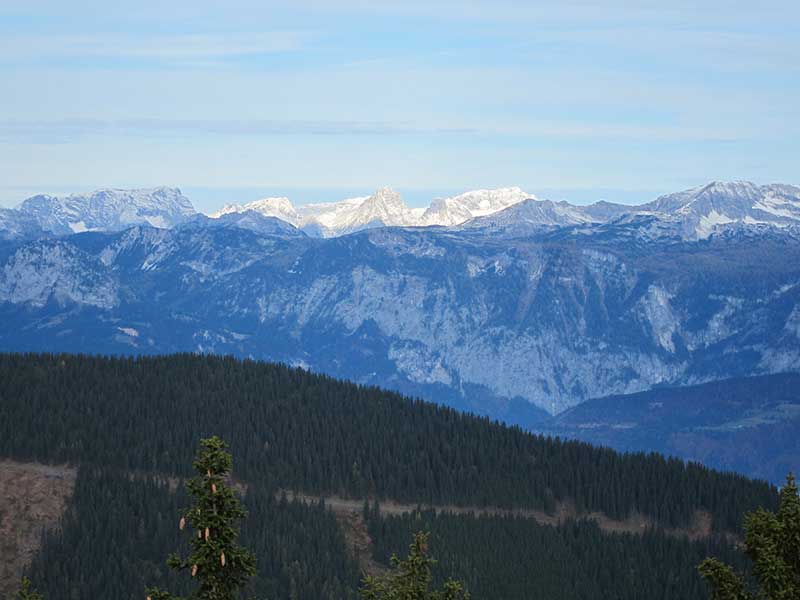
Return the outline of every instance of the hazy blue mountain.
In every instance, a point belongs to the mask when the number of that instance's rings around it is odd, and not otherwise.
[[[625,451],[654,451],[700,462],[722,470],[737,470],[750,476],[765,479],[779,485],[785,480],[786,473],[799,471],[800,462],[800,374],[790,373],[727,380],[679,388],[661,388],[635,394],[589,400],[558,415],[551,425],[543,429],[549,433],[579,439]]]

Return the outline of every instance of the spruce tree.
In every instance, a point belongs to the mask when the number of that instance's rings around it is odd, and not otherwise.
[[[197,582],[197,588],[189,597],[198,600],[233,600],[241,589],[255,573],[255,556],[236,542],[239,534],[237,522],[247,516],[233,488],[228,485],[227,479],[232,467],[232,456],[226,450],[226,442],[216,436],[200,441],[201,448],[192,466],[198,474],[187,482],[187,487],[195,503],[184,512],[179,521],[180,529],[188,528],[192,533],[191,554],[185,559],[174,553],[166,562],[170,568],[179,571],[188,571]],[[147,590],[148,600],[180,600],[168,592],[153,588]]]
[[[777,513],[760,508],[745,517],[745,549],[753,564],[752,574],[761,589],[757,592],[750,591],[743,575],[734,571],[731,567],[714,558],[708,558],[699,567],[700,572],[712,586],[712,600],[800,600],[800,499],[794,476],[790,473],[780,495],[780,504]]]
[[[428,556],[428,533],[418,532],[409,548],[409,557],[402,561],[393,554],[391,561],[394,569],[387,574],[379,577],[368,576],[364,579],[361,594],[364,600],[469,600],[469,595],[465,590],[463,584],[449,579],[440,591],[429,591],[432,580],[432,567],[436,564],[436,560]]]

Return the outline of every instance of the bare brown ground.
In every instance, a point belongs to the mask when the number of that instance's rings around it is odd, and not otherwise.
[[[533,519],[541,524],[554,526],[571,518],[584,518],[595,520],[602,530],[609,532],[642,533],[653,524],[648,518],[636,514],[624,520],[615,520],[597,512],[579,514],[570,503],[560,503],[553,515],[542,511],[527,509],[503,509],[495,507],[465,507],[449,505],[405,504],[389,500],[380,503],[381,513],[397,515],[412,512],[418,509],[431,510],[442,513],[499,516],[514,516]],[[711,516],[698,510],[689,529],[668,530],[671,534],[688,536],[696,539],[708,536],[711,531]],[[363,508],[363,500],[347,499],[335,496],[325,496],[325,504],[336,514],[345,514],[355,512],[361,515]],[[301,493],[286,492],[289,498],[296,497],[305,502],[317,502],[319,497]]]
[[[360,511],[350,511],[334,510],[334,514],[344,535],[349,550],[358,563],[364,575],[376,576],[385,572],[386,568],[373,559],[372,541],[368,532],[366,523]]]
[[[76,470],[65,466],[50,466],[32,463],[22,463],[0,459],[0,597],[11,598],[18,587],[23,570],[29,563],[39,547],[43,532],[58,526],[66,504],[74,489]]]

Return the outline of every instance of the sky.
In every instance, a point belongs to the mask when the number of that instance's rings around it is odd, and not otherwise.
[[[179,186],[202,211],[270,195],[286,195],[298,204],[362,195],[386,184],[400,191],[411,206],[424,206],[433,198],[472,189],[518,186],[541,197],[585,203],[601,199],[633,203],[715,180],[800,183],[800,6],[798,2],[665,1],[587,2],[330,0],[126,1],[1,0],[0,5],[0,206],[13,206],[31,194],[82,192],[104,187]]]

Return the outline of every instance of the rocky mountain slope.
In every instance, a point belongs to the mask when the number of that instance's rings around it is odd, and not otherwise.
[[[0,349],[159,353],[181,350],[224,353],[281,361],[365,383],[376,384],[530,425],[590,398],[643,391],[660,384],[683,385],[739,376],[800,370],[800,233],[792,226],[741,222],[718,225],[706,239],[686,238],[686,223],[668,206],[599,223],[552,202],[552,213],[574,219],[524,230],[467,226],[452,228],[378,228],[329,239],[313,238],[282,221],[251,212],[231,213],[219,219],[195,218],[169,230],[140,225],[119,233],[91,233],[0,244]],[[387,214],[395,196],[386,194],[372,202],[371,215]],[[522,211],[525,202],[505,210]]]

